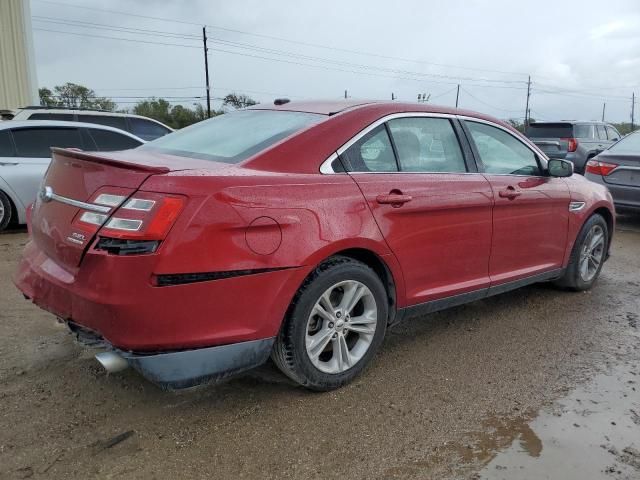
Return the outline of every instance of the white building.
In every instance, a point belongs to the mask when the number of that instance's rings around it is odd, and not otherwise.
[[[38,105],[39,101],[33,42],[30,7],[29,0],[0,0],[0,110],[10,110],[29,105]]]

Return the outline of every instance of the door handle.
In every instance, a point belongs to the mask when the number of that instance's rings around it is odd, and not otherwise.
[[[13,166],[18,165],[18,162],[0,162],[0,166]]]
[[[514,186],[508,186],[506,189],[499,191],[499,197],[502,198],[506,198],[510,200],[512,200],[521,195],[521,192],[517,191]]]
[[[396,208],[401,206],[406,203],[412,200],[412,196],[399,193],[391,193],[384,195],[378,195],[376,198],[377,203],[382,204],[389,204]]]

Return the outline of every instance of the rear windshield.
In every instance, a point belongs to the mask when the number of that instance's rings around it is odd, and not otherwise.
[[[327,117],[323,115],[297,112],[259,110],[247,110],[220,115],[167,135],[146,144],[140,148],[160,151],[165,153],[228,163],[238,163],[296,132]]]
[[[617,153],[626,154],[633,154],[640,155],[640,132],[635,132],[635,133],[628,135],[610,147],[608,151],[613,151]]]
[[[526,136],[530,138],[568,138],[573,137],[573,128],[571,124],[533,124],[526,128]]]

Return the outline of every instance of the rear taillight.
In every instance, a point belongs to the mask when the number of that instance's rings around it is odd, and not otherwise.
[[[106,237],[127,240],[163,240],[184,206],[184,197],[147,192],[137,192],[130,197],[122,192],[105,192],[103,188],[89,203],[102,205],[111,207],[111,211],[104,213],[87,210],[80,210],[74,221],[75,226],[94,235],[99,229],[101,237]]]
[[[577,150],[578,146],[578,142],[576,138],[561,138],[561,140],[563,140],[567,142],[567,151],[570,152],[574,152]]]
[[[586,164],[585,172],[603,176],[607,176],[614,170],[619,166],[619,165],[610,163],[593,160],[589,160]]]

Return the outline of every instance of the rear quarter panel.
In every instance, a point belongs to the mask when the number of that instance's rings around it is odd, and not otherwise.
[[[375,253],[387,264],[394,278],[399,303],[403,302],[404,286],[400,267],[388,248],[358,187],[348,175],[292,174],[270,174],[241,169],[243,174],[210,176],[196,170],[149,177],[140,190],[185,194],[191,199],[158,252],[158,259],[154,269],[154,274],[190,273],[287,267],[296,271],[281,288],[281,293],[273,298],[268,321],[278,327],[295,293],[308,274],[327,257],[346,249],[361,248]]]

